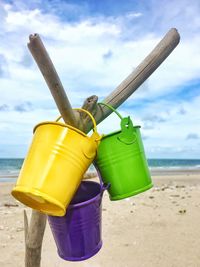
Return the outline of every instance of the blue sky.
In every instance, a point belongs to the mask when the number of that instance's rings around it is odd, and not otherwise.
[[[32,138],[32,129],[38,122],[56,119],[58,112],[48,88],[27,47],[28,36],[33,33],[39,33],[53,61],[68,95],[73,107],[80,107],[86,97],[95,94],[102,100],[124,80],[150,52],[172,27],[177,28],[181,36],[181,42],[167,59],[151,76],[119,109],[123,116],[131,115],[135,124],[140,124],[146,152],[148,158],[200,158],[200,89],[200,1],[196,0],[168,1],[163,0],[123,1],[91,1],[46,1],[38,0],[36,1],[0,1],[0,94],[0,157],[24,157]],[[104,134],[119,128],[119,121],[116,115],[112,115],[99,125],[99,131]]]

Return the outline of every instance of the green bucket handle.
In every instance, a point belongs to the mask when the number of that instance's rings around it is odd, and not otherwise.
[[[121,120],[121,125],[120,123],[121,129],[121,133],[118,137],[119,141],[120,141],[126,144],[131,144],[135,142],[136,140],[136,135],[135,133],[133,124],[131,119],[130,116],[126,117],[123,118],[120,114],[115,108],[108,104],[101,102],[100,102],[97,104],[103,105],[109,108],[118,115],[118,116]]]

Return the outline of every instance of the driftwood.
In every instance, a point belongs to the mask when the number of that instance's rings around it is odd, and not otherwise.
[[[178,44],[180,40],[180,36],[176,29],[172,28],[164,37],[152,51],[125,80],[121,82],[121,84],[102,101],[107,103],[116,108],[120,106],[129,96],[135,92],[138,88],[160,65],[170,54]],[[95,118],[98,124],[113,112],[105,106],[101,106],[95,112]],[[91,129],[92,125],[89,120],[86,125],[87,125],[86,131],[89,131]]]
[[[72,125],[76,125],[78,128],[82,129],[87,133],[92,127],[90,122],[84,114],[78,114],[72,110],[70,104],[60,80],[53,65],[39,36],[40,35],[35,34],[30,36],[30,41],[28,46],[37,64],[47,83],[59,110],[65,122]],[[105,103],[109,103],[116,108],[120,105],[144,82],[159,66],[169,55],[177,45],[179,43],[180,37],[176,29],[171,29],[164,37],[156,47],[132,73],[104,100]],[[40,265],[41,251],[42,243],[46,222],[46,216],[36,211],[32,211],[30,226],[28,228],[28,221],[25,213],[25,232],[26,256],[25,267],[39,267]],[[105,107],[99,107],[97,104],[98,96],[91,96],[85,100],[83,107],[93,113],[94,117],[98,123],[107,117],[112,111]]]
[[[64,120],[66,121],[71,125],[76,126],[76,120],[70,103],[60,80],[52,62],[38,34],[29,35],[30,43],[28,43],[28,47],[30,51],[34,57],[43,76],[54,98],[56,103],[59,102],[60,104],[58,107],[59,110],[61,115],[62,115]]]
[[[95,172],[86,172],[83,177],[84,181],[85,180],[91,179],[97,177],[98,173],[97,175],[97,172],[93,171]]]
[[[34,210],[32,210],[32,214],[30,222],[30,225],[28,225],[28,220],[25,210],[24,213],[24,219],[25,239],[26,248],[25,257],[25,266],[28,267],[36,267],[40,266],[41,256],[42,243],[44,232],[46,225],[46,215],[38,212]]]

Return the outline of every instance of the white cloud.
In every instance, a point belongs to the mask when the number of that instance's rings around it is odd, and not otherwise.
[[[80,106],[85,98],[96,93],[101,99],[113,89],[141,62],[160,40],[170,27],[177,27],[182,37],[181,43],[169,57],[138,91],[131,98],[136,102],[142,99],[150,100],[170,94],[187,83],[199,79],[200,67],[200,55],[199,48],[200,44],[199,29],[200,22],[199,17],[200,7],[196,0],[188,7],[188,1],[173,1],[173,10],[172,3],[164,1],[166,8],[156,4],[152,0],[152,9],[149,14],[145,11],[137,12],[130,10],[126,16],[110,17],[101,16],[95,17],[88,17],[76,22],[68,22],[51,13],[45,13],[39,8],[29,8],[22,5],[16,10],[11,4],[0,3],[0,28],[1,32],[0,53],[6,62],[4,70],[7,76],[0,78],[0,91],[1,95],[0,106],[5,105],[12,107],[25,102],[30,101],[33,107],[32,111],[21,114],[13,110],[0,112],[1,132],[1,140],[5,140],[5,134],[7,142],[20,144],[20,140],[25,143],[29,140],[33,125],[42,120],[53,119],[57,114],[53,100],[42,76],[39,71],[26,46],[29,34],[38,32],[41,36],[59,74],[73,106]],[[132,111],[121,108],[123,115],[130,113],[135,117],[137,122],[143,125],[141,118],[149,114],[153,116],[158,113],[165,118],[169,118],[169,122],[165,122],[158,124],[153,124],[154,128],[144,130],[144,134],[148,137],[145,142],[149,151],[154,154],[159,152],[167,151],[170,143],[175,155],[179,151],[178,147],[186,147],[183,138],[190,133],[193,126],[195,134],[200,130],[196,122],[199,118],[196,112],[200,102],[200,98],[195,98],[192,102],[182,101],[178,103],[166,101],[147,105],[143,102],[144,109],[137,114],[137,110]],[[115,128],[118,129],[118,120],[113,114],[110,120],[106,120],[101,128],[108,132]],[[177,113],[183,106],[186,111],[184,116]],[[105,59],[105,55],[109,52],[111,56]],[[185,4],[189,9],[182,10]],[[159,150],[157,143],[162,144]],[[177,132],[177,127],[182,130]],[[162,145],[165,140],[167,145]],[[168,12],[169,8],[174,12]],[[6,134],[9,130],[10,135]]]
[[[125,16],[129,19],[134,19],[142,16],[142,13],[140,12],[130,12]]]
[[[200,120],[200,114],[196,111],[199,109],[200,99],[200,95],[199,97],[195,97],[188,102],[184,100],[180,100],[179,102],[171,100],[171,101],[160,100],[160,101],[147,104],[143,108],[139,113],[133,110],[127,110],[127,113],[131,114],[134,119],[135,117],[135,123],[142,125],[141,132],[147,137],[144,141],[146,150],[148,157],[175,157],[186,158],[199,157],[199,151],[200,141],[195,139],[187,140],[186,141],[186,137],[191,133],[199,135],[200,129],[200,124],[198,123]],[[150,119],[152,115],[152,121],[151,122],[153,127],[149,128],[145,126],[145,116],[149,116]],[[157,120],[153,118],[156,116],[162,119],[161,120]],[[165,119],[162,121],[163,117]],[[181,111],[184,109],[184,112]]]

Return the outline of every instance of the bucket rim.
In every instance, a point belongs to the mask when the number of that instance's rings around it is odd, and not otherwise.
[[[96,199],[100,197],[103,192],[103,187],[101,186],[102,185],[94,181],[83,181],[80,183],[90,184],[95,184],[99,186],[100,192],[96,195],[88,200],[74,204],[69,204],[67,208],[67,210],[69,209],[81,207],[89,204],[95,200],[93,199]],[[78,185],[80,186],[82,184]]]
[[[70,129],[75,131],[79,133],[85,137],[91,138],[89,136],[80,130],[68,124],[62,123],[63,122],[49,121],[43,121],[45,122],[41,122],[35,125],[33,129],[33,133],[35,133],[36,129],[41,126],[46,124],[57,125],[67,128],[71,128]]]
[[[47,215],[61,217],[65,215],[66,211],[66,207],[59,201],[43,192],[34,188],[30,188],[30,187],[16,185],[12,190],[11,192],[12,196],[16,198],[19,201],[30,208],[34,209]],[[32,205],[33,202],[30,204],[23,200],[23,203],[20,197],[20,200],[18,197],[19,193],[20,195],[24,195],[28,193],[29,194],[32,194],[39,195],[47,201],[53,204],[59,208],[59,210],[55,211],[48,211],[43,209],[37,208],[35,208],[37,207]]]
[[[114,135],[122,132],[122,130],[118,130],[107,134],[103,134],[102,139],[103,139],[112,135]],[[133,128],[139,128],[140,130],[141,126],[139,125],[135,125],[137,126],[133,126]]]
[[[153,183],[152,182],[150,183],[144,187],[140,189],[131,191],[120,195],[113,196],[109,195],[111,201],[115,201],[125,199],[129,197],[132,197],[139,194],[144,192],[153,187]]]
[[[101,239],[100,241],[93,251],[80,257],[66,256],[60,253],[58,249],[57,252],[60,257],[61,258],[67,261],[77,262],[79,261],[83,261],[88,259],[96,255],[102,247],[103,243]]]

